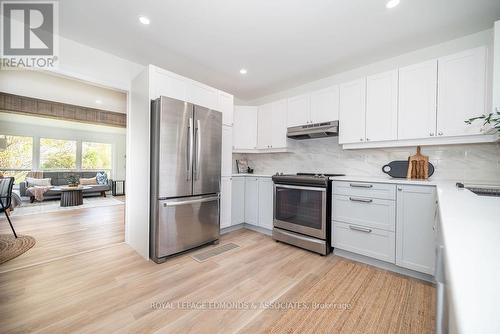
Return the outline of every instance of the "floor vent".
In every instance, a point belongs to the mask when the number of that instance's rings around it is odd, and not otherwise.
[[[192,255],[191,257],[195,260],[199,262],[203,262],[209,259],[210,258],[239,247],[239,245],[232,243],[227,243],[229,244],[222,245],[212,249]]]

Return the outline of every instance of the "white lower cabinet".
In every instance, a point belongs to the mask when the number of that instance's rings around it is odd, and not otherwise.
[[[338,222],[333,221],[333,246],[340,249],[367,256],[388,262],[394,263],[395,259],[395,234],[394,232],[346,223]]]
[[[395,264],[401,267],[432,275],[434,271],[435,251],[434,221],[436,210],[436,188],[432,186],[398,185],[379,183],[369,183],[333,181],[332,208],[332,247],[363,255]],[[394,190],[397,190],[394,198]]]
[[[434,187],[425,186],[399,185],[397,189],[396,252],[396,265],[428,274],[433,274],[435,265],[435,242],[434,223],[436,211],[436,192]]]
[[[259,214],[258,225],[261,227],[271,230],[273,227],[273,182],[271,178],[259,178],[258,185],[258,195],[259,199],[258,204],[258,210]]]
[[[231,177],[221,177],[221,187],[220,210],[220,228],[228,227],[231,225],[232,197],[231,193],[232,191],[231,183],[232,183]]]
[[[245,177],[245,223],[257,226],[259,217],[259,206],[258,208],[259,200],[259,178],[255,177]]]
[[[236,225],[244,223],[245,219],[245,177],[232,177],[231,188],[232,188],[231,195],[232,200],[231,203],[231,225]]]

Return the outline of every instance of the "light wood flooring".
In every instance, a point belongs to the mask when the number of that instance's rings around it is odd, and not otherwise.
[[[285,333],[434,333],[435,288],[430,284],[331,255],[325,257],[274,241],[270,237],[248,230],[238,230],[223,236],[220,245],[231,242],[241,246],[200,263],[192,259],[188,253],[161,264],[146,261],[123,243],[21,269],[0,273],[0,333],[24,333],[28,332],[57,333],[79,332],[84,333]],[[88,220],[102,221],[107,215],[122,217],[114,211],[117,207],[108,207],[109,213],[88,213]]]

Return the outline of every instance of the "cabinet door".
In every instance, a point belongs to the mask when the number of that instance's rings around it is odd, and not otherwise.
[[[231,185],[231,177],[221,177],[221,187],[220,210],[220,228],[230,227],[231,223],[231,210],[232,206],[231,202],[232,198],[231,193],[232,188]]]
[[[245,177],[233,177],[231,184],[232,191],[231,192],[231,225],[236,225],[244,223],[245,219]]]
[[[435,188],[428,186],[398,185],[397,190],[396,250],[396,264],[402,267],[429,274],[434,274],[435,258],[435,237],[433,228],[436,210],[436,201]]]
[[[224,117],[222,119],[223,125],[233,126],[234,99],[233,96],[224,92],[220,91],[219,92],[219,108],[218,110],[222,112]]]
[[[267,229],[272,230],[273,226],[273,182],[271,178],[259,178],[258,184],[259,216],[259,226]]]
[[[366,96],[366,141],[372,141],[397,140],[398,100],[398,70],[391,71],[367,77]]]
[[[493,66],[493,97],[492,112],[500,112],[500,52],[500,21],[496,21],[494,27],[494,48],[493,55],[494,53]]]
[[[258,178],[254,177],[246,177],[245,180],[245,223],[253,225],[258,226],[258,213],[259,209],[258,202]]]
[[[194,81],[189,81],[187,91],[187,101],[200,106],[215,110],[219,110],[219,91],[216,89],[198,82]]]
[[[258,113],[257,148],[262,149],[266,149],[271,148],[272,140],[272,134],[273,130],[272,125],[272,117],[273,107],[271,103],[270,104],[266,104],[258,107]]]
[[[346,83],[340,85],[340,98],[339,119],[340,133],[339,144],[364,142],[365,138],[365,114],[366,82],[365,78]]]
[[[486,47],[481,47],[438,59],[438,97],[437,120],[437,136],[452,136],[480,134],[481,122],[477,122],[470,125],[465,124],[464,121],[470,118],[482,115],[485,111],[486,55]]]
[[[431,137],[436,135],[436,122],[437,66],[437,60],[434,60],[402,68],[399,69],[399,100],[398,123],[398,139],[417,139]]]
[[[164,96],[176,99],[183,101],[186,101],[187,95],[187,84],[186,79],[173,73],[168,72],[155,67],[151,67],[151,94],[154,99]]]
[[[310,98],[311,110],[311,119],[312,123],[317,123],[331,121],[339,119],[339,86],[334,86],[318,91],[312,93]]]
[[[287,124],[288,127],[303,125],[310,123],[310,95],[302,95],[288,99]]]
[[[287,139],[286,135],[287,129],[287,100],[280,100],[272,104],[272,118],[271,122],[272,126],[271,137],[271,148],[287,148]]]
[[[232,127],[224,125],[222,127],[222,148],[221,171],[221,176],[231,176],[233,167],[232,162],[232,148],[233,134]]]
[[[236,106],[234,111],[233,140],[233,149],[257,149],[257,107]]]

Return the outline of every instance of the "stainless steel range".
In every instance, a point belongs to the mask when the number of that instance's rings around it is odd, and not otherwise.
[[[331,199],[331,185],[330,176],[343,176],[343,174],[327,174],[299,173],[295,175],[289,175],[277,174],[272,177],[274,184],[274,202],[273,239],[313,251],[326,256],[330,251]]]

